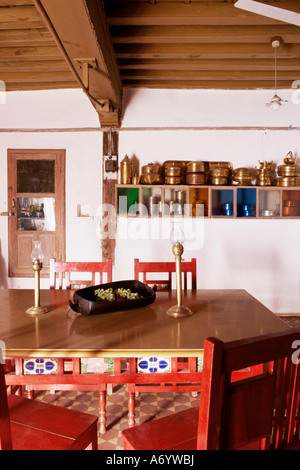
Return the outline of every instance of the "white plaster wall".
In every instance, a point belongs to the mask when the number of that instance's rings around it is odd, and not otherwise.
[[[298,97],[291,89],[280,92],[280,97],[290,100],[277,113],[264,106],[273,96],[272,92],[260,91],[215,91],[128,90],[124,98],[125,110],[122,123],[123,130],[120,134],[119,156],[121,160],[126,154],[138,160],[140,167],[150,162],[162,162],[166,160],[212,160],[231,161],[234,167],[256,167],[259,161],[272,160],[277,164],[282,164],[283,157],[291,150],[300,157],[299,130],[285,130],[300,125],[300,105],[295,103]],[[196,249],[186,249],[184,255],[185,259],[198,258],[198,288],[244,288],[276,313],[296,313],[300,312],[299,293],[299,275],[300,267],[299,238],[300,220],[229,220],[204,219],[203,240]],[[117,240],[115,278],[122,279],[133,275],[133,257],[143,260],[172,260],[171,245],[168,240],[130,240],[130,236],[125,240]]]
[[[285,90],[279,94],[290,101],[276,114],[264,105],[272,96],[272,92],[258,91],[241,92],[233,91],[124,90],[124,110],[119,139],[120,147],[119,156],[120,160],[127,154],[138,159],[140,166],[152,161],[179,160],[229,160],[236,166],[256,167],[258,160],[272,160],[279,164],[290,149],[300,157],[299,131],[283,129],[300,126],[300,106],[292,102],[292,90]],[[184,258],[188,259],[195,256],[198,263],[198,287],[203,288],[242,288],[247,290],[275,312],[299,313],[299,273],[300,269],[299,236],[300,220],[205,220],[198,247],[185,250]],[[7,148],[65,148],[67,153],[66,192],[66,206],[67,260],[101,260],[100,243],[96,232],[98,220],[96,212],[101,200],[101,170],[102,132],[52,132],[30,133],[1,131],[0,139],[0,213],[7,209]],[[85,95],[76,89],[63,91],[7,93],[5,105],[0,105],[0,129],[33,129],[98,128],[99,124],[96,113]],[[116,262],[113,275],[115,280],[133,277],[133,260],[136,256],[144,260],[158,259],[173,260],[169,240],[132,239],[117,239],[116,252]],[[7,219],[0,216],[1,265],[0,276],[0,286],[32,288],[32,281],[25,279],[7,279]],[[76,219],[77,204],[82,204],[89,207],[90,218]]]
[[[101,202],[102,192],[102,133],[98,132],[0,132],[0,213],[7,210],[7,148],[50,149],[66,149],[66,259],[80,261],[101,261],[100,241],[96,230],[98,221],[96,215],[98,206]],[[0,129],[49,129],[99,127],[98,117],[92,106],[83,93],[78,90],[66,90],[68,91],[41,92],[7,93],[6,104],[0,106]],[[0,217],[0,234],[1,252],[0,287],[19,288],[32,288],[32,279],[18,278],[7,278],[8,254],[8,217]],[[77,218],[77,204],[81,204],[91,217]],[[48,280],[41,278],[41,287],[48,287]]]

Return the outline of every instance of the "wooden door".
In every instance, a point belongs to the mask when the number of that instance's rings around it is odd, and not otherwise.
[[[31,255],[34,240],[40,240],[44,257],[43,268],[41,272],[42,277],[49,277],[49,259],[54,257],[58,260],[65,260],[65,150],[16,150],[8,149],[8,210],[11,214],[8,223],[8,235],[9,277],[33,277]]]

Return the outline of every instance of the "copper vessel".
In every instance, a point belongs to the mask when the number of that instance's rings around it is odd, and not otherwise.
[[[186,176],[186,184],[191,185],[204,185],[206,182],[206,177],[205,173],[187,173]]]
[[[132,182],[132,163],[127,154],[121,162],[120,165],[120,180],[121,184],[131,184]]]

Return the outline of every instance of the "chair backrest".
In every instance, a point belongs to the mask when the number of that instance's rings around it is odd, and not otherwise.
[[[7,398],[7,393],[5,381],[4,370],[4,365],[0,362],[0,450],[12,450],[12,443],[10,423]]]
[[[167,290],[172,290],[172,273],[176,273],[176,266],[175,262],[140,262],[139,259],[134,259],[134,276],[135,280],[140,280],[140,274],[142,274],[142,282],[148,285],[155,285],[162,286]],[[196,258],[192,258],[191,261],[181,261],[181,270],[183,274],[183,288],[186,290],[188,287],[188,273],[191,273],[191,288],[196,291],[197,287],[197,273]],[[150,279],[147,275],[150,273],[163,273],[167,276],[163,279]]]
[[[295,359],[295,350],[294,341],[300,340],[300,328],[290,328],[281,332],[228,343],[224,343],[217,338],[209,338],[205,340],[204,351],[204,364],[203,369],[197,440],[197,450],[238,449],[256,441],[268,447],[272,435],[272,445],[277,448],[283,435],[290,432],[295,423],[294,403],[300,392],[295,388],[298,374],[298,365]],[[263,374],[241,380],[231,381],[231,374],[235,371],[256,365],[264,363],[265,367]]]
[[[96,281],[96,274],[99,278],[99,284],[103,283],[103,274],[106,273],[106,282],[112,282],[112,261],[109,257],[106,262],[57,262],[53,257],[50,261],[50,289],[56,289],[56,274],[58,278],[58,288],[63,289],[63,279],[65,276],[65,287],[69,290],[72,286],[70,273],[90,274],[91,278],[90,280],[73,279],[73,284],[76,286],[80,286],[95,285]]]

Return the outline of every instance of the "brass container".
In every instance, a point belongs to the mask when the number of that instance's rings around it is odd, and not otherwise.
[[[187,173],[186,176],[186,184],[191,185],[204,185],[206,182],[206,177],[205,173]]]
[[[232,181],[234,181],[240,186],[250,186],[252,182],[252,176],[249,177],[239,178],[232,179],[234,180]]]
[[[283,160],[286,165],[292,165],[296,162],[296,158],[294,157],[293,156],[291,151],[290,151]]]
[[[300,166],[296,165],[280,165],[279,167],[278,165],[277,172],[278,176],[289,177],[291,177],[300,176]]]
[[[131,184],[132,182],[132,163],[127,154],[125,157],[121,162],[120,167],[120,180],[121,184]]]
[[[210,174],[211,178],[213,177],[224,178],[228,178],[229,173],[229,169],[227,168],[222,168],[221,167],[217,168],[211,169]]]
[[[182,184],[182,178],[177,176],[178,177],[173,176],[169,176],[171,177],[165,177],[165,184],[170,185],[178,185]]]
[[[268,162],[260,162],[259,160],[260,165],[260,169],[268,170],[272,170],[271,169],[273,162],[274,161]]]
[[[157,164],[149,163],[149,164],[142,166],[142,174],[160,174],[161,172],[161,166]]]
[[[287,187],[291,187],[300,186],[300,177],[281,177],[276,179],[276,185],[278,186]]]
[[[182,173],[182,171],[181,167],[177,166],[171,166],[167,168],[166,168],[165,172],[165,176],[168,177],[181,177]]]
[[[157,164],[149,163],[149,164],[142,166],[142,171],[140,179],[140,183],[143,184],[149,185],[156,184],[162,184],[161,167],[161,166]]]
[[[181,169],[181,182],[178,184],[183,184],[185,183],[186,165],[189,162],[185,161],[166,161],[163,163],[162,170],[163,177],[171,177],[166,175],[166,171],[171,167],[180,167]]]
[[[282,206],[282,215],[285,216],[289,216],[293,217],[299,216],[299,207]]]
[[[196,162],[192,161],[186,164],[186,172],[189,173],[205,173],[207,170],[208,165],[204,162]]]
[[[230,171],[232,171],[233,167],[231,162],[217,162],[213,161],[215,162],[209,162],[209,166],[210,170],[214,169],[215,168],[226,168]]]
[[[238,168],[233,171],[233,178],[238,179],[248,178],[251,177],[251,173],[249,169],[247,168]]]
[[[136,173],[132,178],[132,184],[137,185],[140,183],[140,178]]]
[[[225,177],[211,177],[210,181],[212,185],[227,185],[228,183],[228,179]]]
[[[162,178],[160,174],[156,174],[147,173],[143,174],[142,174],[140,178],[140,184],[148,185],[161,184],[162,184]]]

